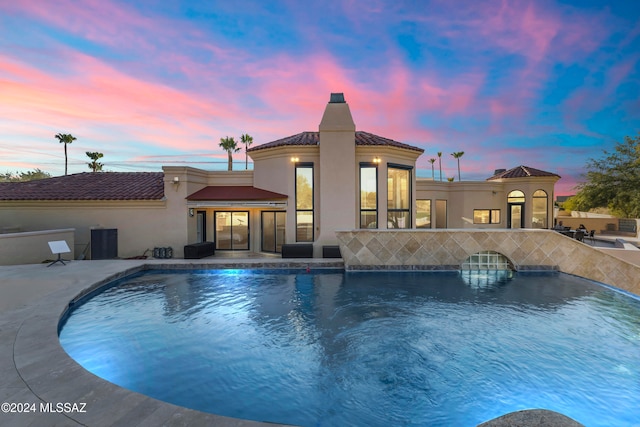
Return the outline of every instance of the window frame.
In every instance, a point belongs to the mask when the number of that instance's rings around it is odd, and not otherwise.
[[[413,167],[406,165],[391,163],[387,163],[387,229],[390,218],[390,213],[403,213],[407,214],[407,226],[401,229],[409,229],[413,228],[412,215],[413,196],[412,187],[412,175]],[[408,171],[408,184],[407,188],[408,196],[408,208],[389,208],[389,190],[388,186],[389,176],[389,171],[392,169]]]
[[[359,166],[359,227],[361,228],[378,229],[378,202],[379,204],[378,190],[379,172],[377,164],[372,162],[361,162]],[[362,174],[363,168],[374,169],[375,171],[375,209],[364,209],[362,206]],[[363,213],[371,213],[375,213],[375,227],[364,227],[362,221],[363,217]]]
[[[315,211],[314,213],[315,205],[315,170],[313,162],[296,162],[294,168],[294,187],[295,201],[294,199],[295,207],[295,225],[296,229],[295,236],[296,242],[315,242]],[[298,184],[297,186],[298,169],[311,169],[311,209],[299,209],[298,206]],[[311,212],[311,240],[299,240],[298,229],[298,214],[301,212]]]
[[[499,224],[501,223],[501,209],[473,209],[473,224],[480,224],[484,225]],[[478,212],[481,211],[488,212],[488,222],[477,222],[476,219],[476,212]],[[494,217],[494,213],[496,213],[497,211],[498,219],[497,221],[493,221]]]
[[[533,192],[532,197],[532,228],[537,228],[544,229],[548,228],[549,222],[548,216],[549,204],[549,196],[547,192],[542,189],[538,189]],[[544,207],[545,205],[544,212],[544,219],[542,227],[535,227],[535,223],[534,219],[536,218],[536,200],[540,200],[545,199]],[[535,194],[539,192],[545,193],[543,197]]]
[[[432,229],[434,224],[432,220],[433,216],[433,204],[431,199],[416,199],[416,228],[419,229]],[[419,202],[428,202],[429,204],[428,214],[429,218],[429,226],[427,227],[418,227],[417,223],[418,221],[418,215],[419,211],[418,206]]]

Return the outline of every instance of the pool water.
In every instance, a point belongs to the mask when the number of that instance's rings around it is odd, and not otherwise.
[[[304,426],[473,426],[509,412],[532,408],[548,409],[562,413],[588,426],[632,426],[640,422],[640,301],[628,295],[576,277],[557,273],[531,274],[516,273],[512,278],[427,272],[369,273],[220,270],[183,272],[151,271],[123,279],[75,307],[60,327],[60,342],[69,355],[91,372],[118,385],[178,405],[226,416]]]

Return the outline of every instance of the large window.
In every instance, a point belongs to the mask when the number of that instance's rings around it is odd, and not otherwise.
[[[416,228],[431,228],[431,200],[416,200]]]
[[[500,224],[500,210],[491,209],[474,209],[473,220],[474,224]]]
[[[543,190],[536,190],[533,195],[533,207],[532,228],[539,228],[543,229],[548,227],[547,214],[548,198],[547,193]]]
[[[296,166],[296,186],[295,190],[296,202],[296,242],[313,242],[314,238],[314,206],[313,187],[314,183],[313,176],[313,163],[298,163]]]
[[[370,164],[360,164],[360,228],[377,228],[377,167]]]
[[[388,168],[388,175],[387,179],[388,189],[388,201],[387,205],[388,219],[388,228],[411,228],[411,169],[400,166],[390,166]]]

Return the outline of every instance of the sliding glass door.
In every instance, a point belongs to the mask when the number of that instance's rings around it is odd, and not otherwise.
[[[249,234],[250,230],[249,223],[249,211],[215,211],[215,237],[216,249],[221,250],[249,250]]]

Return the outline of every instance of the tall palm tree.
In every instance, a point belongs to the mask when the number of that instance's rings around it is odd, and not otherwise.
[[[439,161],[440,180],[441,182],[442,180],[442,167],[441,162],[442,152],[437,152],[437,154]]]
[[[54,136],[58,139],[60,143],[64,143],[65,165],[65,177],[67,174],[67,166],[68,162],[67,153],[67,144],[69,144],[73,142],[73,141],[77,139],[70,134],[65,134],[59,133]]]
[[[232,161],[233,163],[232,153],[237,152],[240,150],[236,142],[233,137],[225,137],[220,139],[220,143],[219,146],[228,153],[228,171],[232,171]]]
[[[103,153],[97,152],[86,152],[86,154],[92,161],[87,163],[90,169],[94,172],[101,171],[103,166],[103,163],[98,162],[99,159],[103,157]]]
[[[240,138],[241,142],[245,145],[245,170],[249,169],[248,168],[248,157],[247,152],[248,148],[253,142],[253,137],[248,134],[242,134]]]
[[[430,158],[428,161],[431,163],[432,167],[432,180],[436,180],[435,179],[434,164],[436,160],[435,158]]]
[[[455,152],[450,154],[453,156],[456,160],[457,158],[458,165],[458,169],[459,181],[461,181],[460,170],[460,161],[459,159],[464,155],[464,151],[460,151],[462,152]]]

